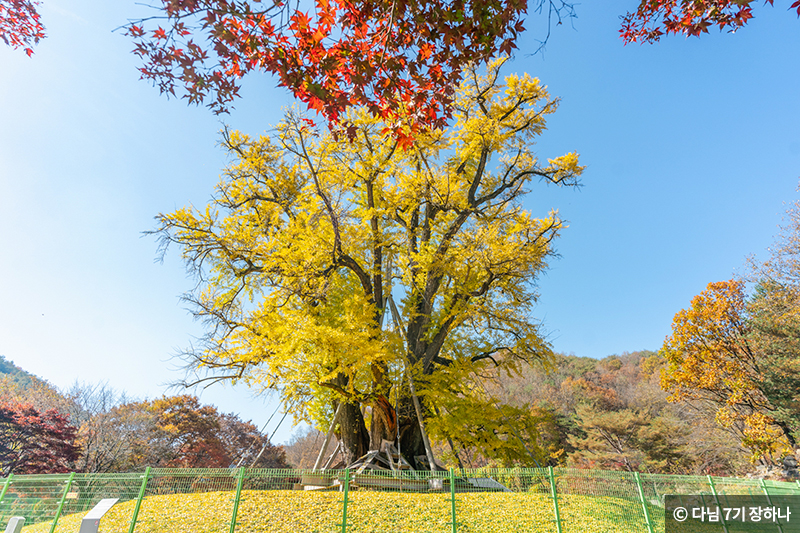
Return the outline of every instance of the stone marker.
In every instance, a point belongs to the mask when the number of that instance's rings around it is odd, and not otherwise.
[[[102,499],[98,504],[85,515],[81,522],[79,533],[98,533],[100,520],[106,513],[118,500],[117,498]]]
[[[25,517],[12,517],[9,522],[5,530],[5,533],[20,533],[25,521]]]

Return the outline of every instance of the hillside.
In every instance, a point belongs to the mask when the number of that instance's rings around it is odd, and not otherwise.
[[[21,387],[27,388],[38,382],[45,383],[41,379],[18,366],[4,356],[0,354],[0,378],[4,378],[9,379]]]
[[[659,473],[731,475],[746,472],[751,468],[746,450],[714,420],[715,411],[702,403],[670,403],[661,387],[661,374],[665,361],[658,353],[644,350],[596,359],[558,353],[550,369],[539,365],[526,368],[520,375],[496,375],[491,391],[504,402],[537,414],[540,420],[538,442],[540,457],[550,465]],[[463,461],[479,466],[486,461],[479,457],[470,457],[468,451],[461,454]]]
[[[79,410],[74,401],[68,398],[54,386],[48,382],[18,366],[4,356],[0,355],[0,402],[23,403],[28,403],[41,412],[54,409],[67,416],[71,423],[75,425],[79,424],[78,415]]]

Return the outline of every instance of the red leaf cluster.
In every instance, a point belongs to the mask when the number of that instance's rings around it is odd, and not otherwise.
[[[706,33],[713,26],[734,31],[743,26],[753,17],[751,5],[755,0],[641,0],[638,10],[625,14],[620,32],[622,38],[626,43],[635,42],[657,42],[663,35],[683,33],[688,36],[698,36],[702,33]],[[795,9],[800,17],[800,0],[796,0],[789,9]],[[765,3],[773,4],[773,0],[765,0]]]
[[[40,20],[40,16],[36,8],[39,3],[37,0],[0,0],[0,40],[15,49],[22,47],[29,57],[33,54],[32,46],[45,37],[44,28]]]
[[[34,474],[68,472],[72,469],[73,463],[78,458],[79,450],[75,443],[77,429],[69,424],[66,418],[53,409],[42,413],[29,404],[9,404],[0,404],[0,474],[6,478],[9,473],[24,474]]]
[[[142,77],[152,81],[161,91],[175,96],[178,88],[191,103],[204,102],[217,113],[226,112],[239,91],[241,78],[250,71],[262,71],[277,75],[280,84],[337,128],[348,107],[365,106],[370,112],[397,124],[391,128],[402,141],[423,126],[442,127],[450,116],[450,105],[464,66],[473,61],[482,61],[499,53],[511,53],[518,33],[524,30],[521,19],[527,8],[527,0],[315,0],[314,11],[304,12],[278,0],[161,0],[165,23],[153,30],[145,29],[146,21],[130,25],[126,31],[135,41],[134,53],[143,58]]]

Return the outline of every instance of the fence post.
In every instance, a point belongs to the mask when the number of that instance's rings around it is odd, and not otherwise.
[[[241,467],[239,470],[239,474],[237,484],[231,520],[230,529],[230,533],[235,533],[236,522],[237,518],[238,508],[243,484],[244,478],[244,472],[245,468]]]
[[[4,499],[11,482],[13,475],[13,473],[9,473],[1,493],[0,491],[0,505]]]
[[[343,517],[341,525],[341,532],[346,533],[348,524],[347,523],[347,515],[348,497],[349,487],[350,469],[346,467],[345,471],[345,475],[343,491],[344,492],[343,509]]]
[[[457,533],[458,525],[457,526],[456,511],[455,488],[455,481],[454,470],[451,466],[449,473],[450,481],[451,506],[452,533]]]
[[[716,489],[711,475],[708,475],[707,477],[710,488],[716,505],[719,508],[723,507],[720,503]],[[728,533],[728,529],[722,512],[721,514],[720,512],[722,525],[723,527],[724,533]]]
[[[69,477],[64,491],[63,493],[52,524],[49,533],[53,533],[54,532],[65,502],[67,494],[69,491],[75,475],[75,472],[72,472]]]
[[[635,479],[637,484],[639,494],[645,518],[646,524],[648,529],[648,533],[654,533],[653,525],[652,524],[647,507],[639,472],[634,472]]]
[[[769,502],[769,492],[765,482],[765,478],[761,478],[760,481],[760,486],[765,496],[767,496],[768,504]]]
[[[760,478],[760,483],[762,490],[766,497],[768,505],[772,505],[770,495],[764,478]],[[783,528],[782,528],[780,523],[777,524],[777,525],[779,533],[783,533]]]
[[[559,510],[558,503],[557,493],[554,474],[552,466],[548,466],[548,472],[551,490],[552,500],[553,498],[555,521],[556,523],[557,533],[562,533],[562,527]]]
[[[140,488],[136,503],[134,509],[128,533],[134,533],[136,523],[138,518],[138,514],[140,509],[141,503],[145,493],[146,488],[149,478],[151,467],[147,466],[145,471],[142,484]]]

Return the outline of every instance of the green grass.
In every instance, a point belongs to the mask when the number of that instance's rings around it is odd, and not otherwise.
[[[342,494],[337,492],[279,491],[243,491],[238,513],[236,533],[304,533],[341,531]],[[442,533],[452,531],[450,494],[430,494],[364,491],[353,491],[348,498],[348,533]],[[482,493],[456,493],[458,533],[556,532],[552,501],[546,494],[528,493]],[[148,497],[143,500],[136,527],[136,533],[228,533],[233,503],[233,492],[209,492],[197,494],[178,494]],[[559,507],[564,533],[647,532],[640,502],[631,500],[559,494]],[[114,506],[101,521],[100,533],[127,533],[134,506],[133,500]],[[83,513],[63,516],[58,522],[57,533],[74,533],[78,531]],[[663,511],[653,506],[649,511],[656,526],[654,531],[663,530]],[[23,533],[49,533],[51,522],[23,527]]]

